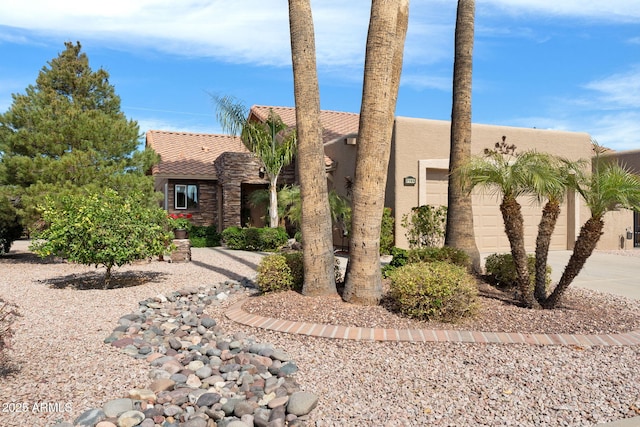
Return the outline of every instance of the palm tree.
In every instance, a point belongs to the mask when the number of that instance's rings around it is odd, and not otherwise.
[[[247,148],[256,155],[262,164],[269,179],[270,202],[269,207],[270,227],[278,227],[279,221],[277,206],[277,180],[283,168],[292,162],[296,151],[296,132],[287,126],[277,114],[270,110],[267,120],[262,122],[248,120],[248,109],[234,98],[228,96],[220,97],[214,95],[213,98],[216,104],[216,117],[224,131],[234,135],[239,135]]]
[[[453,82],[453,99],[452,106],[450,152],[447,219],[446,226],[445,245],[463,250],[468,254],[476,271],[480,272],[480,256],[475,240],[471,194],[463,191],[459,181],[459,176],[452,172],[470,159],[471,155],[471,141],[472,129],[471,125],[472,65],[474,38],[475,0],[459,0],[457,12],[455,35],[455,52]]]
[[[485,150],[485,157],[472,157],[471,160],[457,169],[464,191],[470,193],[473,188],[478,187],[486,191],[490,194],[501,195],[502,199],[500,209],[505,227],[505,232],[510,244],[513,259],[518,278],[519,297],[523,305],[527,307],[533,307],[537,305],[530,288],[529,274],[527,264],[527,256],[524,241],[524,222],[520,205],[516,198],[530,192],[529,180],[530,164],[537,153],[528,152],[515,156],[515,146],[506,144],[506,137],[502,137],[502,143],[496,143],[495,150]]]
[[[621,165],[603,160],[600,156],[602,150],[598,145],[594,144],[595,154],[592,176],[576,180],[576,188],[590,210],[591,216],[581,228],[572,253],[559,282],[552,293],[543,303],[544,308],[555,308],[560,301],[563,294],[581,270],[595,248],[601,236],[604,225],[604,216],[607,212],[614,211],[624,208],[640,211],[640,178]]]
[[[372,0],[371,13],[366,48],[363,90],[357,146],[355,178],[352,195],[352,219],[350,245],[350,259],[347,269],[343,299],[352,303],[376,305],[382,297],[382,287],[379,254],[381,222],[383,214],[385,190],[395,109],[399,85],[408,19],[409,5],[408,0]]]
[[[546,199],[538,227],[535,252],[535,283],[534,296],[538,303],[542,304],[547,299],[546,276],[548,254],[552,236],[561,210],[560,206],[569,188],[575,188],[576,177],[583,171],[586,161],[572,161],[539,152],[535,159],[530,159],[537,163],[531,165],[530,170],[529,186],[535,198],[541,203]]]
[[[316,62],[314,28],[310,0],[289,0],[289,17],[297,129],[300,142],[299,146],[298,165],[302,220],[300,224],[303,237],[303,261],[305,276],[302,293],[306,295],[323,295],[336,293],[333,251],[332,230],[326,180],[320,111],[320,101]]]

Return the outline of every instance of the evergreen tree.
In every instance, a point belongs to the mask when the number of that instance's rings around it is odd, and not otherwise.
[[[120,109],[120,100],[109,80],[109,75],[105,70],[91,71],[87,55],[81,52],[81,43],[66,42],[64,51],[42,68],[34,85],[27,86],[25,94],[14,94],[12,106],[0,118],[0,178],[2,184],[11,188],[21,200],[20,211],[26,224],[31,224],[39,217],[34,206],[48,194],[58,198],[64,194],[75,193],[81,188],[97,191],[108,188],[120,191],[141,191],[148,196],[149,204],[154,201],[152,178],[144,175],[157,160],[157,155],[151,150],[137,151],[140,134],[137,122],[127,119]]]

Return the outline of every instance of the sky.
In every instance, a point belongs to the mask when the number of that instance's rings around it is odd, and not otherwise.
[[[236,97],[246,105],[294,106],[287,2],[283,0],[113,0],[106,3],[88,0],[23,0],[16,2],[0,1],[0,113],[10,109],[13,94],[24,93],[44,67],[63,50],[65,41],[80,42],[93,70],[104,68],[121,99],[121,108],[127,117],[138,122],[142,133],[152,129],[186,132],[221,133],[211,95]],[[477,0],[473,74],[472,121],[476,123],[587,132],[603,146],[618,150],[640,149],[640,0]],[[450,120],[456,0],[412,0],[410,7],[410,18],[396,115],[441,120]],[[322,109],[357,113],[360,109],[364,55],[371,2],[361,0],[312,0]]]

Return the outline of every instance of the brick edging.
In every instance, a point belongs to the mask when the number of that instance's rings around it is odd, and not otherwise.
[[[260,316],[246,312],[242,308],[244,300],[231,305],[225,312],[226,317],[235,322],[248,326],[280,332],[332,339],[340,339],[387,342],[393,341],[414,342],[441,342],[519,344],[542,345],[595,346],[634,346],[640,344],[640,330],[616,334],[603,334],[595,335],[514,333],[467,331],[431,329],[364,328],[284,320]]]

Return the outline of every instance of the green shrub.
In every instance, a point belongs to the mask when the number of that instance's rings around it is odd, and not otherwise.
[[[294,284],[291,270],[287,263],[287,260],[285,256],[278,254],[273,254],[267,256],[262,259],[258,267],[258,273],[256,281],[260,290],[264,293],[283,291],[292,289]]]
[[[251,227],[247,228],[233,227],[229,227],[223,231],[222,238],[228,248],[232,249],[254,251],[261,251],[265,250],[270,251],[276,250],[280,247],[287,243],[288,237],[285,229],[281,227],[275,228],[266,227],[262,228]]]
[[[240,250],[244,249],[246,246],[245,238],[245,234],[242,228],[236,226],[232,226],[227,228],[223,230],[222,235],[222,239],[226,246],[231,249]]]
[[[260,234],[261,250],[275,250],[282,246],[286,244],[288,240],[288,236],[285,228],[281,227],[275,228],[266,227],[260,229]]]
[[[217,232],[217,228],[214,226],[198,226],[192,225],[189,229],[189,238],[191,242],[191,247],[213,247],[220,246],[221,239],[221,235]]]
[[[406,316],[421,320],[438,320],[448,322],[454,322],[462,318],[474,315],[477,311],[477,288],[472,277],[465,268],[445,262],[436,262],[428,263],[418,262],[399,267],[391,273],[390,297],[394,300],[399,311]]]
[[[448,262],[466,268],[470,268],[471,264],[469,256],[462,250],[446,246],[441,247],[427,247],[412,249],[407,252],[407,263],[428,262],[434,262],[439,261]]]
[[[389,274],[397,268],[405,265],[408,261],[407,256],[408,251],[404,249],[396,247],[392,247],[390,251],[392,258],[389,264],[382,267],[382,274],[385,278],[389,276]]]
[[[409,242],[410,248],[431,247],[436,247],[442,245],[446,226],[447,206],[438,206],[424,205],[412,208],[411,213],[403,215],[401,224],[407,230],[405,234]]]
[[[251,227],[242,229],[245,237],[245,247],[241,249],[251,251],[259,251],[263,249],[261,228]]]
[[[507,288],[517,287],[517,274],[511,253],[499,254],[495,253],[488,256],[485,261],[485,267],[486,273],[489,277],[496,285]],[[530,253],[527,257],[527,265],[529,273],[531,286],[535,287],[535,256]],[[551,282],[551,267],[547,265],[546,278],[547,287]]]
[[[291,270],[292,280],[292,289],[298,292],[302,290],[304,282],[304,274],[303,253],[300,251],[295,251],[293,252],[287,252],[283,253],[287,264]]]
[[[380,254],[385,255],[390,254],[393,246],[394,240],[394,220],[391,208],[385,207],[383,211],[383,215],[381,224],[380,247]]]
[[[0,194],[0,254],[8,253],[14,241],[18,240],[21,236],[23,229],[19,221],[18,215],[12,202],[6,197]]]

